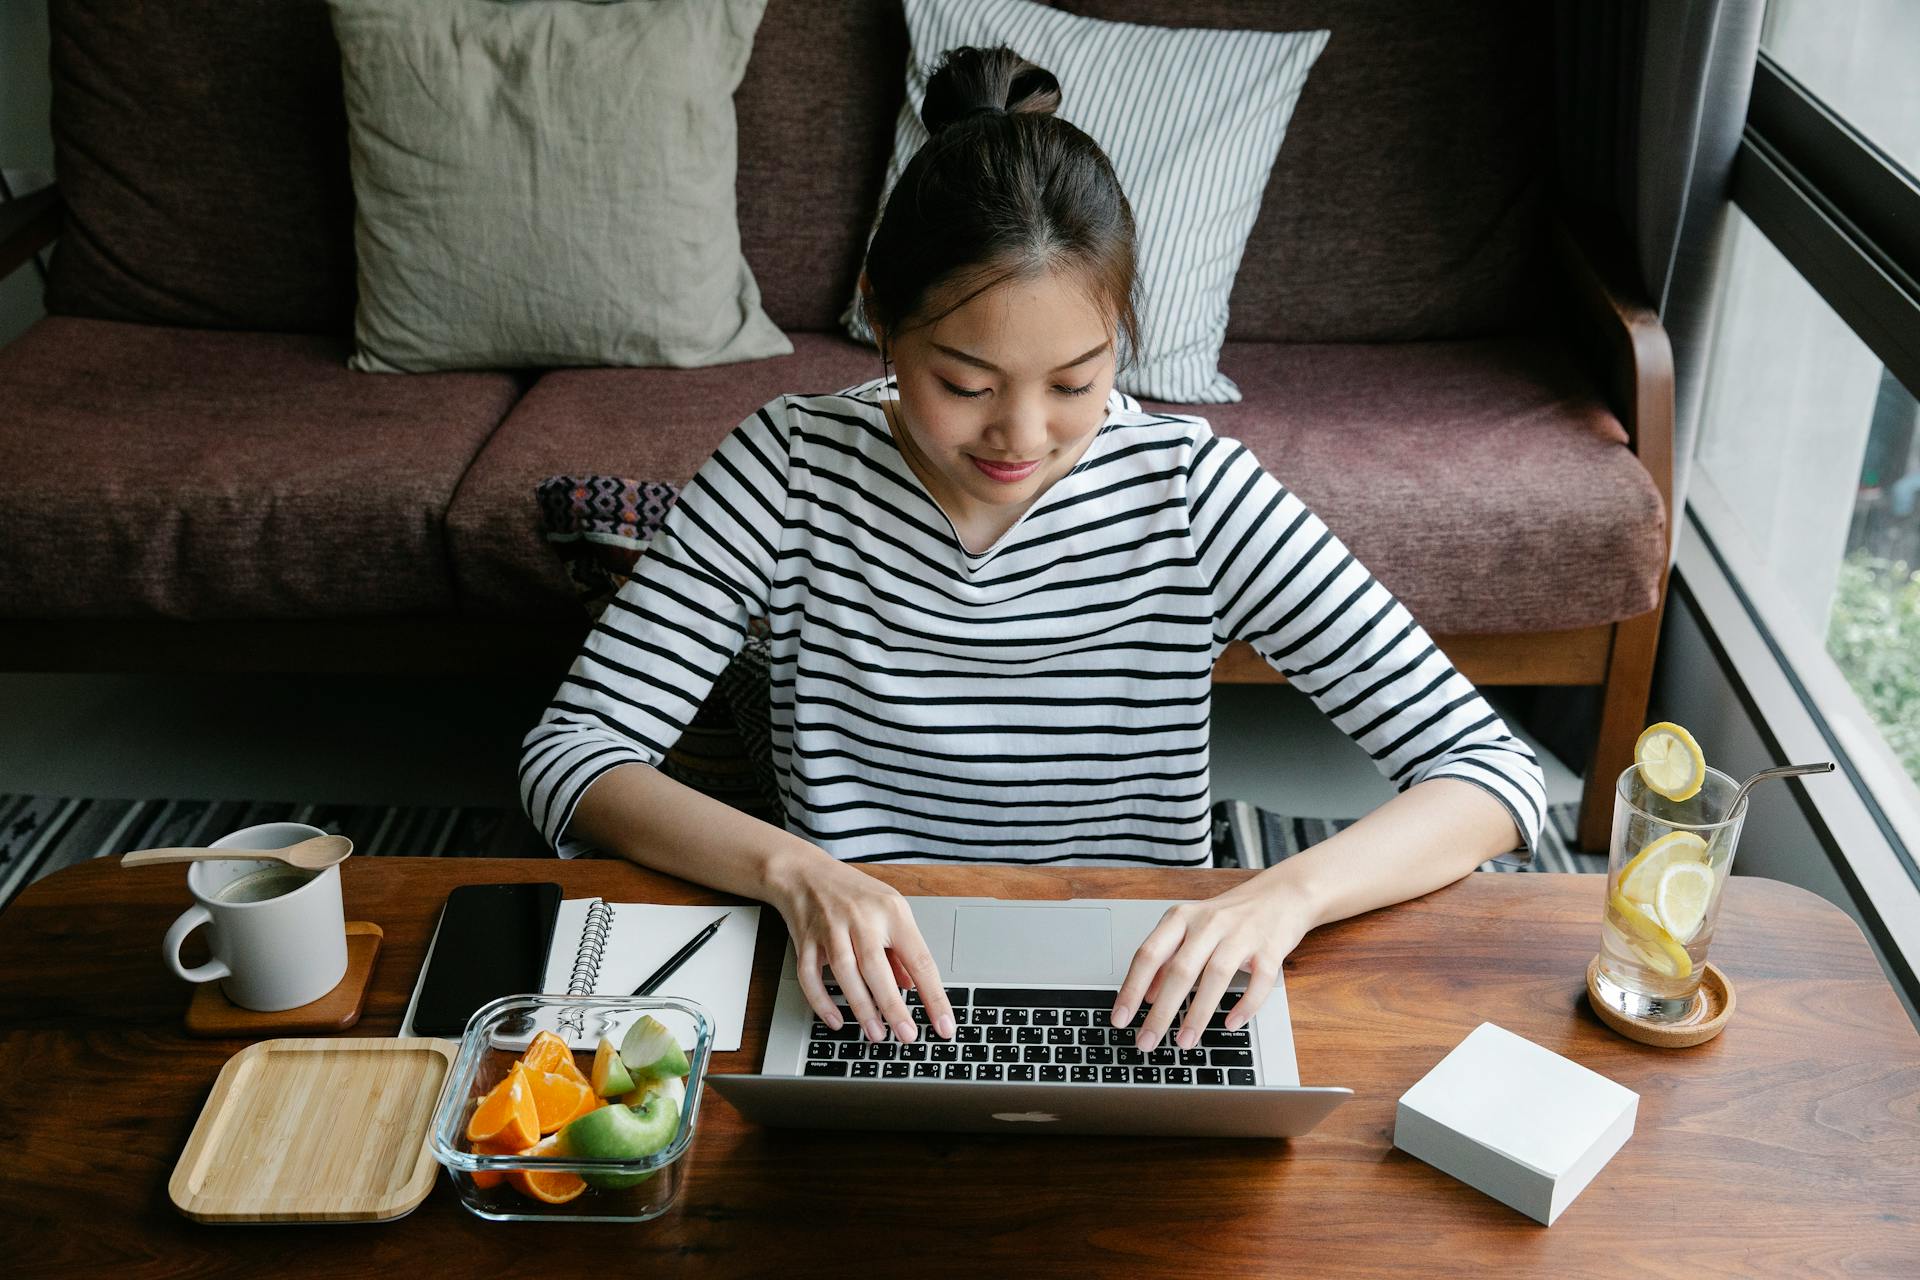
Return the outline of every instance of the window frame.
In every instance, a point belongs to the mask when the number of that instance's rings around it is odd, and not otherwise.
[[[1920,185],[1868,139],[1824,105],[1762,50],[1758,59],[1747,121],[1732,173],[1730,198],[1898,379],[1910,389],[1920,389]]]
[[[1920,791],[1881,736],[1863,743],[1851,725],[1872,722],[1825,648],[1824,636],[1748,587],[1764,582],[1768,573],[1708,471],[1694,467],[1677,551],[1675,586],[1692,606],[1762,738],[1781,759],[1835,758],[1851,788],[1794,787],[1799,803],[1910,1001],[1920,1003]],[[1758,56],[1748,114],[1731,176],[1729,198],[1897,379],[1920,394],[1920,181],[1814,95],[1762,48]]]

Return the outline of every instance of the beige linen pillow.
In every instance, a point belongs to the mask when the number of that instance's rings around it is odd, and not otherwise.
[[[560,0],[329,0],[342,59],[356,215],[358,301],[354,369],[390,372],[482,367],[597,365],[702,366],[791,353],[792,346],[761,308],[759,289],[741,252],[735,207],[736,127],[732,97],[745,68],[766,0],[638,0],[607,4]]]

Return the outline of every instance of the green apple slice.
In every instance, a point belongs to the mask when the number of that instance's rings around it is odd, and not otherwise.
[[[607,1105],[574,1120],[559,1132],[559,1150],[566,1155],[589,1159],[631,1160],[650,1156],[664,1149],[672,1140],[679,1123],[679,1107],[665,1095],[655,1095],[643,1106]],[[604,1190],[620,1190],[637,1186],[655,1175],[658,1169],[628,1173],[608,1172],[584,1172],[579,1175],[591,1186]]]
[[[590,1083],[597,1097],[609,1098],[630,1092],[635,1088],[635,1084],[618,1051],[609,1039],[602,1037],[599,1042],[590,1075]]]
[[[682,1077],[669,1077],[662,1081],[650,1081],[637,1086],[631,1091],[620,1096],[619,1101],[627,1106],[643,1106],[650,1097],[663,1095],[671,1099],[681,1110],[685,1109],[686,1083]]]
[[[627,1032],[620,1047],[619,1053],[635,1084],[688,1075],[690,1067],[684,1051],[668,1028],[650,1015],[643,1015]]]

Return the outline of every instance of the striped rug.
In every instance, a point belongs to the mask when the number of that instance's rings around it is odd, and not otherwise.
[[[1295,817],[1275,813],[1241,801],[1221,801],[1214,806],[1214,865],[1226,867],[1265,867],[1326,839],[1359,819]],[[1523,871],[1605,873],[1606,855],[1576,852],[1577,802],[1549,805],[1538,851],[1528,866],[1497,859],[1482,863],[1478,870],[1493,872]]]
[[[519,810],[477,807],[363,806],[287,801],[149,799],[139,800],[0,795],[0,906],[33,880],[88,859],[150,847],[202,846],[228,832],[263,822],[293,821],[352,836],[357,856],[409,855],[418,856],[529,857],[547,853],[539,835]],[[1216,866],[1268,865],[1330,836],[1357,819],[1291,818],[1233,800],[1215,805]],[[1605,856],[1570,853],[1576,805],[1550,806],[1548,827],[1533,869],[1545,871],[1605,871]],[[1507,872],[1519,868],[1488,862],[1482,869]],[[1242,852],[1257,848],[1257,859]]]
[[[266,822],[289,821],[309,824],[331,833],[345,833],[354,840],[355,856],[372,855],[514,857],[541,856],[545,846],[519,809],[363,806],[287,801],[71,798],[27,795],[0,795],[0,905],[10,901],[22,887],[41,877],[90,858],[155,847],[202,846],[231,831]]]

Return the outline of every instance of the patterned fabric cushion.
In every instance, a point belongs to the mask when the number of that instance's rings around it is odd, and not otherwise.
[[[723,671],[710,695],[663,761],[661,771],[678,782],[778,826],[782,809],[770,750],[769,655],[765,621],[755,619],[743,649]],[[596,619],[624,583],[643,548],[679,497],[680,485],[603,476],[554,476],[538,485],[537,496],[546,538],[557,549],[584,608]]]

